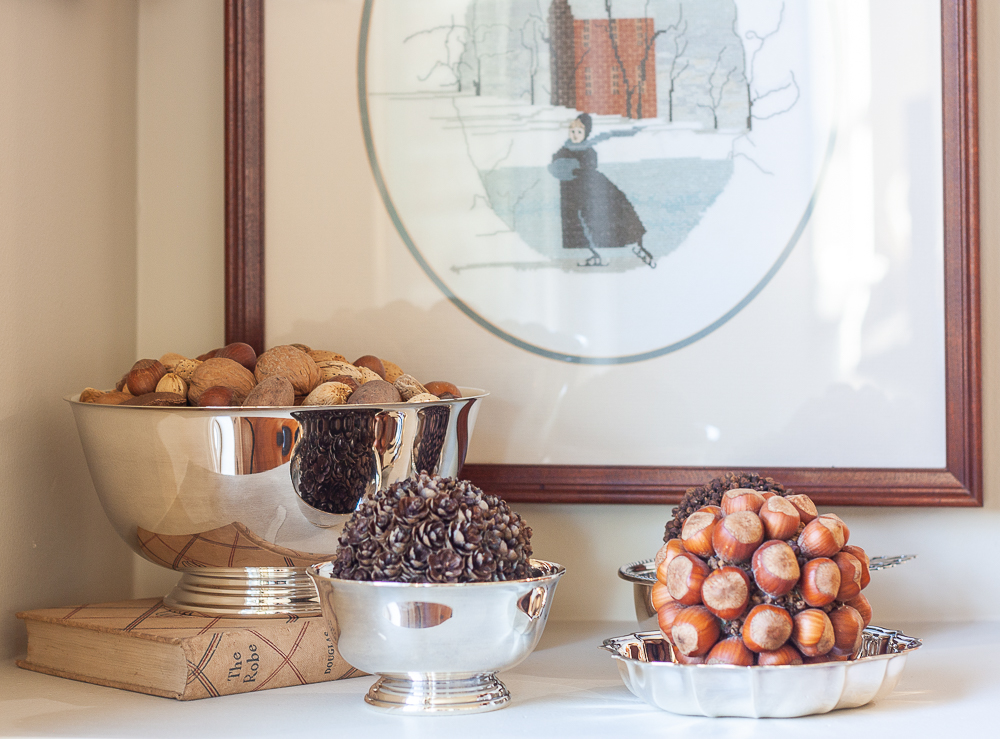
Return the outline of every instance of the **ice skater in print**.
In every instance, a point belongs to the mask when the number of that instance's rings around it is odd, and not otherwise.
[[[656,266],[653,256],[642,244],[646,230],[626,195],[603,174],[597,170],[598,160],[594,145],[614,137],[632,136],[640,131],[640,127],[603,133],[591,138],[592,120],[590,114],[582,113],[570,123],[568,140],[552,157],[549,172],[560,181],[560,191],[563,249],[587,249],[592,253],[580,266],[606,266],[597,248],[621,248],[631,244],[636,255],[652,269]]]

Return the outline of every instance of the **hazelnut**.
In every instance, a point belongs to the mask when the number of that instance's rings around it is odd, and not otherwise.
[[[862,569],[860,586],[863,591],[870,582],[870,559],[864,549],[855,545],[846,544],[841,551],[852,555],[861,563]]]
[[[808,557],[829,557],[841,550],[846,541],[842,523],[837,517],[820,516],[806,524],[798,537],[797,542],[801,552]]]
[[[705,664],[722,664],[744,666],[752,666],[755,661],[754,654],[744,644],[741,638],[737,636],[733,636],[718,641],[707,654]]]
[[[685,606],[676,601],[672,601],[665,604],[657,610],[657,615],[658,625],[665,639],[672,644],[671,630],[674,620],[679,613],[684,610]]]
[[[680,536],[686,550],[701,557],[712,557],[715,553],[712,541],[712,535],[715,527],[722,516],[711,511],[700,509],[690,515],[684,522]]]
[[[773,597],[780,597],[790,592],[798,582],[801,574],[797,558],[793,550],[786,542],[778,540],[772,540],[762,544],[754,553],[751,560],[753,577],[760,590]]]
[[[197,403],[198,407],[226,407],[238,404],[236,401],[235,394],[231,387],[221,386],[212,386],[205,389],[199,393]]]
[[[658,612],[662,607],[668,603],[675,602],[673,598],[670,594],[665,584],[657,581],[651,588],[650,601],[653,606],[654,610]]]
[[[777,650],[789,639],[793,631],[793,620],[790,614],[784,609],[777,606],[766,604],[759,604],[749,611],[744,621],[741,632],[742,639],[748,648],[756,652]]]
[[[861,617],[865,628],[870,624],[872,617],[872,608],[868,600],[864,594],[861,594],[844,604],[856,609]]]
[[[811,608],[799,612],[793,619],[792,640],[804,657],[813,657],[826,654],[832,649],[835,643],[835,638],[832,623],[825,612],[817,608]]]
[[[257,357],[255,350],[248,344],[241,342],[237,342],[227,345],[216,352],[215,357],[232,359],[243,366],[250,371],[253,372],[255,368]]]
[[[834,555],[832,559],[837,565],[840,571],[840,587],[835,600],[848,601],[861,594],[861,579],[864,568],[857,558],[848,553],[841,551]]]
[[[659,582],[666,583],[666,568],[674,557],[681,553],[687,551],[684,547],[683,542],[679,539],[669,539],[657,553],[656,557],[657,569],[656,575]]]
[[[799,514],[801,522],[806,524],[816,518],[818,514],[816,507],[812,500],[806,495],[800,494],[786,496],[785,499],[795,507]]]
[[[378,375],[379,379],[385,380],[386,371],[383,362],[377,357],[373,355],[364,355],[353,362],[354,366],[360,368],[366,368],[372,371]]]
[[[676,663],[683,665],[692,665],[705,664],[706,658],[707,655],[695,656],[689,656],[682,654],[678,649],[674,648],[671,653]]]
[[[361,383],[356,378],[345,375],[337,375],[328,380],[324,380],[324,382],[335,382],[344,384],[351,388],[352,392],[360,387]]]
[[[705,562],[691,553],[683,552],[674,557],[666,567],[666,578],[665,583],[670,594],[673,598],[684,605],[693,605],[701,603],[701,591],[703,583],[711,571]]]
[[[455,384],[445,381],[432,381],[424,384],[428,392],[442,398],[448,397],[455,398],[462,398],[461,392]]]
[[[755,490],[743,488],[744,489],[735,489],[726,491],[722,496],[721,505],[723,511],[726,515],[739,511],[747,510],[757,513],[764,503],[764,498]]]
[[[865,624],[863,618],[857,610],[846,604],[832,610],[829,614],[835,637],[835,648],[851,657],[856,654],[862,643]]]
[[[718,640],[720,633],[719,623],[707,608],[698,604],[684,609],[677,614],[673,621],[671,628],[671,638],[676,650],[687,656],[701,656],[707,654]]]
[[[850,535],[849,529],[847,525],[840,517],[835,514],[829,513],[822,514],[817,518],[831,519],[839,523],[843,533],[844,545],[848,542]]]
[[[203,354],[197,356],[196,359],[199,361],[204,361],[208,359],[214,358],[219,350],[218,348],[217,348]]]
[[[714,528],[712,538],[713,546],[717,555],[726,562],[743,562],[749,560],[763,540],[764,530],[760,520],[756,513],[749,510],[740,510],[725,516]]]
[[[750,593],[750,580],[744,571],[736,567],[724,566],[710,573],[703,583],[701,589],[701,601],[715,615],[724,620],[732,620],[737,618],[745,612],[749,603]]]
[[[798,665],[803,664],[803,657],[793,645],[786,644],[776,650],[772,651],[762,651],[757,654],[757,666],[763,666]]]
[[[796,533],[800,524],[800,519],[797,509],[784,498],[776,495],[767,499],[761,507],[758,513],[765,530],[765,538],[771,540],[786,540],[792,538]]]
[[[134,364],[127,376],[126,386],[129,392],[134,396],[155,392],[158,382],[166,373],[166,368],[156,359],[141,359]]]
[[[827,606],[835,600],[840,589],[841,583],[840,569],[832,559],[820,557],[807,561],[802,568],[802,572],[798,587],[804,601],[809,605],[815,607]]]

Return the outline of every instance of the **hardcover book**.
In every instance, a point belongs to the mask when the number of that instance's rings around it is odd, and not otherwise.
[[[27,657],[16,662],[19,667],[52,675],[158,696],[189,700],[346,678],[362,674],[344,661],[328,633],[323,617],[229,618],[178,613],[164,607],[160,598],[33,610],[16,614],[26,623],[28,635]]]

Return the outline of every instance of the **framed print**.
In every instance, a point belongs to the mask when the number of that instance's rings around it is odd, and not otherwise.
[[[365,0],[262,2],[230,0],[227,4],[227,341],[273,342],[338,335],[357,354],[382,353],[427,380],[446,369],[492,393],[462,474],[513,501],[663,503],[731,468],[762,472],[826,505],[981,505],[975,6],[973,0],[888,0],[870,3],[792,0]],[[264,202],[266,120],[268,202]]]

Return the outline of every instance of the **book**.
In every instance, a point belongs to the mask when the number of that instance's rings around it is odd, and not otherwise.
[[[170,611],[156,598],[119,602],[32,610],[15,614],[26,623],[28,638],[26,658],[15,663],[21,668],[120,689],[183,700],[196,699],[346,678],[363,674],[345,662],[330,637],[323,617],[240,618],[203,616]]]

